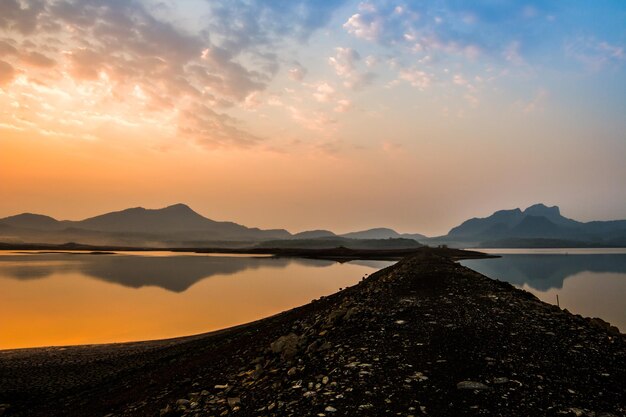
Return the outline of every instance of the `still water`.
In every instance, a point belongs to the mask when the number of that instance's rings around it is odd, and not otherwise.
[[[561,308],[567,308],[570,312],[589,317],[599,317],[618,327],[622,332],[626,331],[626,249],[567,249],[509,250],[495,249],[483,251],[503,256],[499,258],[461,261],[461,264],[477,271],[489,277],[509,282],[519,288],[529,291],[544,301],[555,305],[557,294]]]
[[[0,251],[0,349],[42,346],[101,343],[156,339],[195,334],[228,327],[262,318],[309,302],[313,299],[336,292],[339,288],[354,285],[364,276],[391,264],[383,261],[356,261],[343,264],[331,261],[265,257],[156,253],[81,254],[77,253],[45,253]]]

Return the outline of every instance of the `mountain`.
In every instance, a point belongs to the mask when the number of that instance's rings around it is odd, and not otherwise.
[[[309,231],[304,231],[293,235],[293,239],[314,239],[321,238],[336,237],[337,235],[331,231],[325,230],[313,230]]]
[[[626,220],[581,222],[563,216],[557,206],[547,206],[543,204],[536,204],[524,209],[500,210],[485,218],[472,218],[451,229],[448,235],[428,240],[432,243],[444,243],[459,246],[504,247],[526,245],[530,247],[545,247],[552,244],[556,245],[566,242],[569,247],[575,247],[622,246],[626,245]]]
[[[55,243],[63,243],[69,241],[77,241],[82,243],[99,244],[177,246],[177,242],[188,241],[203,242],[207,245],[216,241],[255,241],[290,238],[291,234],[285,230],[263,230],[256,228],[250,228],[231,222],[220,222],[203,217],[184,204],[177,204],[160,209],[147,209],[139,207],[108,213],[79,221],[60,221],[48,216],[27,213],[0,219],[0,230],[4,230],[0,240]]]
[[[28,213],[21,214],[0,219],[0,224],[13,227],[40,230],[60,230],[64,228],[63,222],[60,222],[50,216]]]
[[[344,247],[350,249],[385,249],[389,250],[394,249],[412,249],[424,246],[414,240],[401,238],[395,239],[351,239],[343,237],[335,236],[336,237],[309,239],[299,239],[279,240],[263,241],[256,246],[260,248],[303,249],[330,249],[340,247]]]
[[[103,231],[110,232],[175,234],[204,232],[215,238],[245,239],[280,238],[290,237],[290,233],[285,230],[263,230],[256,228],[250,228],[231,222],[218,222],[204,217],[192,210],[189,206],[182,204],[178,204],[159,209],[147,209],[140,207],[105,214],[74,223],[74,227],[87,230]]]
[[[403,238],[417,240],[425,239],[426,236],[419,234],[401,234],[392,229],[386,228],[374,228],[366,230],[342,234],[341,237],[352,239],[394,239]]]
[[[333,242],[339,246],[343,243],[353,240],[385,240],[389,239],[422,240],[427,238],[419,234],[400,234],[389,228],[379,228],[350,233],[341,237],[328,230],[311,230],[293,234],[283,229],[262,230],[258,228],[251,228],[232,222],[211,220],[201,215],[185,204],[177,204],[155,210],[138,207],[107,213],[79,221],[59,220],[40,214],[25,213],[0,219],[0,242],[17,243],[39,243],[62,244],[68,242],[75,242],[91,245],[169,247],[249,247],[261,241],[302,240],[310,241],[320,239],[325,239],[319,245],[326,247]],[[403,241],[399,241],[401,245],[409,244]],[[384,246],[390,242],[380,242]],[[375,245],[372,241],[366,245]],[[335,238],[339,240],[327,240]]]

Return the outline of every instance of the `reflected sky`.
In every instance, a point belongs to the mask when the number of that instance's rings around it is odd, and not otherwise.
[[[174,292],[183,292],[199,281],[215,275],[231,275],[248,269],[271,268],[285,268],[292,263],[314,267],[326,267],[333,264],[333,261],[321,260],[257,257],[205,256],[195,254],[166,256],[160,254],[156,256],[149,255],[98,255],[63,253],[49,253],[25,255],[20,254],[0,256],[0,278],[12,278],[25,280],[46,278],[56,274],[64,274],[76,273],[93,278],[133,288],[139,288],[147,286],[155,286]]]
[[[252,321],[307,303],[311,300],[357,283],[362,277],[390,264],[390,262],[342,263],[320,260],[256,257],[231,257],[186,255],[164,256],[114,255],[36,254],[25,255],[0,253],[0,349],[24,347],[116,342],[165,338],[201,333]]]
[[[556,295],[558,294],[561,307],[585,316],[600,317],[619,327],[623,332],[626,328],[626,254],[599,254],[569,255],[559,254],[504,254],[501,258],[461,261],[461,264],[489,277],[509,282],[534,294],[542,300],[556,305]]]

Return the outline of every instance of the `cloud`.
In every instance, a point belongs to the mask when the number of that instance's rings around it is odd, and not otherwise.
[[[526,102],[520,102],[519,104],[521,107],[523,113],[531,113],[543,111],[545,103],[549,97],[548,91],[544,89],[540,89],[536,91],[533,97],[530,101]]]
[[[48,68],[52,67],[56,65],[56,61],[38,52],[30,52],[28,53],[20,54],[20,58],[22,62],[28,65],[39,67]]]
[[[6,56],[9,55],[17,55],[18,53],[17,49],[12,45],[5,41],[0,41],[0,57]]]
[[[335,70],[336,74],[344,80],[344,85],[349,88],[360,88],[370,83],[374,79],[375,75],[370,72],[366,72],[362,73],[357,70],[357,65],[361,58],[358,52],[352,48],[338,47],[335,50],[335,56],[329,57],[328,61],[330,66]]]
[[[334,87],[325,82],[321,82],[316,86],[314,91],[313,96],[318,102],[325,103],[332,101],[336,95],[336,91]]]
[[[293,106],[289,106],[288,109],[291,115],[292,119],[299,123],[303,127],[310,130],[322,132],[327,135],[334,130],[334,126],[338,121],[324,112],[318,111],[309,112],[311,111],[304,112]]]
[[[400,79],[407,81],[413,86],[423,91],[430,87],[434,80],[434,76],[421,70],[415,69],[401,69],[399,75]]]
[[[355,37],[371,41],[378,40],[382,33],[383,29],[383,22],[380,16],[373,14],[363,15],[365,14],[357,13],[351,16],[343,25],[346,31]]]
[[[72,88],[91,93],[89,104],[106,103],[108,109],[123,109],[131,96],[134,104],[143,106],[137,113],[152,112],[175,122],[179,136],[191,138],[208,146],[252,146],[260,139],[247,133],[225,111],[234,105],[254,106],[260,92],[264,91],[278,72],[281,61],[276,53],[278,46],[306,40],[313,32],[326,24],[342,1],[321,4],[311,0],[298,0],[287,2],[250,2],[243,0],[207,1],[204,9],[208,14],[200,16],[189,16],[189,7],[179,2],[164,0],[1,0],[0,5],[0,27],[9,37],[0,41],[0,56],[8,61],[0,63],[0,81],[4,86],[13,80],[18,72],[25,76],[20,89],[35,91],[35,79],[53,83],[70,76],[75,84],[65,86],[70,95],[65,104],[79,112],[82,105],[78,97],[72,97]],[[183,11],[197,23],[196,30],[190,30],[173,17],[177,11]],[[303,80],[307,70],[297,63],[289,73],[294,79]],[[56,110],[41,106],[42,118]],[[25,40],[24,35],[37,34]],[[75,119],[68,114],[65,120]]]
[[[0,87],[6,86],[8,84],[14,79],[15,75],[15,70],[12,65],[6,62],[2,61],[0,61]]]
[[[29,35],[34,32],[37,27],[41,22],[42,18],[41,14],[44,9],[45,2],[41,0],[2,0],[0,3],[0,28],[10,31],[15,31],[23,35]]]
[[[503,55],[506,61],[513,64],[517,66],[525,64],[525,62],[520,53],[520,47],[521,45],[519,41],[513,41],[507,45],[504,51]]]
[[[350,100],[346,99],[341,99],[337,101],[337,104],[333,110],[338,113],[344,113],[350,111],[352,108],[352,103]]]
[[[202,145],[212,148],[230,147],[234,146],[239,147],[250,147],[259,143],[262,139],[237,127],[235,120],[226,115],[217,113],[205,105],[199,104],[195,104],[180,113],[180,121],[178,125],[178,129],[180,134],[188,137]]]
[[[581,63],[590,70],[600,70],[608,66],[613,66],[620,65],[626,61],[626,46],[622,45],[613,44],[603,40],[598,40],[592,37],[579,37],[565,43],[565,54]]]
[[[288,70],[288,74],[291,79],[295,81],[302,81],[308,72],[307,69],[297,62],[295,62],[293,66]]]

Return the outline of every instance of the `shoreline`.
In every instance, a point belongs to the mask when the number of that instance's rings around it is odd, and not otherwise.
[[[79,253],[99,255],[109,255],[118,252],[150,252],[154,251],[161,252],[207,254],[265,255],[269,255],[277,257],[291,257],[342,261],[357,260],[400,260],[406,257],[422,253],[431,253],[455,259],[474,259],[499,257],[495,255],[486,254],[475,250],[468,250],[448,248],[435,248],[424,246],[418,248],[396,249],[352,249],[341,247],[326,249],[287,248],[215,248],[193,247],[184,248],[172,247],[167,248],[147,247],[97,246],[70,243],[58,245],[46,244],[9,244],[1,243],[0,250],[15,251],[40,251],[40,253]]]
[[[454,262],[451,253],[424,250],[373,274],[356,285],[288,311],[236,327],[198,335],[155,341],[8,350],[0,351],[0,404],[8,404],[2,417],[26,415],[193,415],[198,411],[210,415],[307,415],[312,412],[328,415],[374,415],[404,413],[415,415],[477,415],[479,411],[512,415],[544,414],[602,412],[617,416],[626,410],[621,383],[626,377],[626,343],[623,335],[616,335],[591,320],[567,313],[503,282],[492,280]]]

